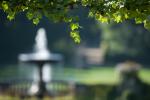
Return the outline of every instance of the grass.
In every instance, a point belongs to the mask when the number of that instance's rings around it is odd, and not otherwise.
[[[54,79],[59,80],[64,80],[71,81],[75,82],[79,84],[96,85],[98,84],[113,85],[118,83],[119,77],[115,70],[115,67],[111,66],[113,67],[92,67],[88,69],[84,69],[70,68],[64,68],[63,71],[58,70],[60,69],[55,68],[53,69],[53,73]],[[8,66],[10,67],[6,67],[0,70],[0,76],[3,78],[7,78],[11,77],[20,76],[24,77],[25,74],[28,74],[32,72],[33,71],[31,71],[27,73],[22,73],[22,75],[18,75],[19,71],[15,66]],[[150,69],[143,68],[140,72],[139,75],[141,79],[145,82],[150,84]],[[30,69],[30,68],[31,67],[27,68]]]
[[[104,85],[102,84],[109,85],[114,85],[118,83],[119,81],[119,77],[114,67],[104,67],[96,68],[92,67],[94,68],[84,70],[82,69],[70,69],[72,68],[65,69],[65,75],[74,79],[73,81],[76,81],[74,82],[90,85],[95,85],[100,84]],[[139,76],[142,80],[143,81],[149,84],[150,84],[150,69],[142,69],[139,74]]]
[[[115,84],[117,81],[117,76],[114,72],[114,69],[112,68],[94,68],[83,70],[85,69],[69,69],[69,68],[65,70],[65,75],[69,77],[71,75],[75,82],[89,85],[95,84],[93,85],[98,84]]]
[[[139,74],[140,78],[145,82],[149,84],[150,84],[150,69],[146,68],[144,69],[142,69]]]

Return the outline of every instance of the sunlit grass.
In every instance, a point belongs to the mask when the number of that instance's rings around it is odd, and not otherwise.
[[[85,69],[87,70],[81,69],[77,69],[73,70],[75,69],[70,69],[65,72],[69,75],[70,74],[72,73],[73,74],[72,76],[77,83],[88,84],[88,85],[97,84],[115,84],[117,81],[117,77],[115,73],[113,72],[115,71],[114,68],[93,68],[89,69]],[[69,73],[69,70],[72,70],[71,73]]]
[[[70,68],[69,70],[69,68],[65,70],[65,75],[69,77],[70,76],[75,79],[73,80],[76,81],[78,83],[86,84],[91,85],[102,84],[109,85],[113,85],[117,84],[119,80],[119,76],[117,72],[115,71],[115,67],[102,67],[98,68],[92,67],[94,68],[83,70],[85,69],[72,69]],[[149,84],[150,84],[150,69],[144,69],[140,70],[140,71],[139,75],[142,80],[143,81]]]
[[[115,70],[115,67],[111,66],[107,66],[109,67],[93,67],[86,69],[81,69],[69,67],[65,68],[63,68],[63,71],[58,70],[57,68],[53,68],[53,74],[54,78],[52,79],[61,80],[65,80],[75,82],[80,84],[84,84],[93,85],[99,84],[112,85],[117,84],[118,80],[119,80],[119,76]],[[22,78],[25,74],[26,73],[22,73],[22,75],[18,75],[18,71],[16,67],[12,66],[9,66],[9,67],[1,69],[0,72],[0,77],[4,78],[8,78],[9,80],[9,77],[22,76]],[[145,82],[150,84],[150,69],[143,68],[140,72],[139,75],[141,79]],[[28,74],[31,72],[27,73]],[[30,67],[29,68],[30,70]]]
[[[144,69],[142,69],[139,74],[140,78],[145,82],[149,84],[150,84],[150,69],[146,68]]]

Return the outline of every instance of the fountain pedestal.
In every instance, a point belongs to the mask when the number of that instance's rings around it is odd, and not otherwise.
[[[39,79],[39,82],[37,82],[37,87],[39,88],[38,91],[33,95],[35,95],[40,98],[43,98],[44,94],[47,93],[46,84],[43,80],[43,70],[42,72],[43,68],[44,62],[40,62],[42,63],[38,63]]]

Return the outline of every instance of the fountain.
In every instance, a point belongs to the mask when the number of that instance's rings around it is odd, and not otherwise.
[[[37,32],[37,37],[36,35],[34,49],[33,53],[21,54],[19,55],[19,59],[21,62],[30,63],[36,64],[38,68],[39,79],[37,83],[36,81],[36,84],[33,84],[29,90],[29,94],[35,95],[40,98],[41,98],[46,94],[47,94],[46,84],[44,80],[43,79],[43,68],[45,64],[50,63],[50,64],[53,63],[57,63],[61,61],[62,61],[62,56],[58,54],[53,54],[48,50],[47,46],[47,42],[46,33],[44,28],[40,28]]]

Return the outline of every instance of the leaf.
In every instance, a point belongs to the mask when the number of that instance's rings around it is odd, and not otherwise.
[[[38,18],[39,19],[43,18],[42,17],[42,15],[39,11],[35,11],[37,12],[34,12],[34,17]]]
[[[72,31],[71,30],[70,35],[73,39],[75,43],[79,44],[81,41],[79,33],[79,31]]]
[[[21,6],[22,11],[28,10],[28,7],[24,6]]]
[[[129,17],[127,13],[124,13],[125,20],[126,19],[130,18]]]
[[[2,7],[4,11],[8,10],[9,8],[8,3],[5,1],[2,2]]]
[[[143,23],[143,19],[139,18],[135,18],[135,20],[136,24],[140,24]]]
[[[122,22],[121,16],[120,15],[116,16],[116,19],[115,19],[117,23]]]
[[[145,20],[144,23],[144,27],[148,30],[150,31],[150,21],[149,20]]]
[[[79,44],[81,41],[79,38],[75,38],[74,42],[75,40],[75,43]]]
[[[100,15],[99,16],[97,20],[101,21],[103,23],[108,23],[108,18],[104,16]]]
[[[116,2],[112,2],[112,8],[116,9],[118,5],[117,6]]]
[[[39,18],[34,18],[33,21],[33,22],[36,26],[39,22]]]
[[[71,23],[70,26],[71,30],[73,31],[77,29],[79,29],[80,25],[79,27],[79,23]]]
[[[14,19],[15,17],[15,12],[10,11],[7,16],[7,17],[10,21]]]
[[[118,14],[114,13],[113,15],[114,17],[114,21],[118,23],[121,22],[122,22],[122,16]]]
[[[89,11],[88,17],[93,17],[94,15],[92,11]]]
[[[79,35],[78,31],[71,31],[70,34],[71,37],[74,38],[78,37],[78,33]]]
[[[26,14],[26,15],[29,20],[33,19],[34,15],[32,11],[28,11]]]
[[[81,2],[83,6],[87,6],[88,4],[88,0],[82,0]]]
[[[63,20],[66,22],[72,22],[72,18],[67,18],[65,16]]]

